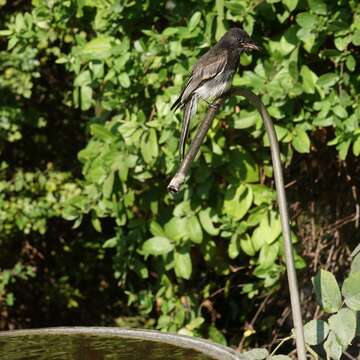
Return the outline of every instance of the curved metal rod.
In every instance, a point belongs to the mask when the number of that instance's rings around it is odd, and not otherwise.
[[[216,106],[210,106],[204,120],[199,127],[196,136],[191,144],[188,152],[175,175],[168,186],[168,191],[177,192],[184,181],[191,164],[196,155],[205,136],[219,107],[228,96],[239,95],[244,97],[257,109],[261,116],[263,121],[269,138],[274,174],[281,223],[284,242],[285,256],[293,320],[298,359],[301,360],[306,360],[306,354],[301,311],[299,294],[291,238],[289,218],[281,164],[279,146],[272,121],[265,107],[259,97],[249,90],[242,88],[233,88],[216,101]]]

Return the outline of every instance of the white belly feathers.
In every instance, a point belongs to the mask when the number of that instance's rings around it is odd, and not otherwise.
[[[194,91],[195,94],[201,98],[208,100],[209,99],[214,99],[218,97],[228,90],[231,86],[231,79],[234,73],[230,71],[226,71],[225,73],[221,72],[216,76],[212,79],[207,81],[201,86]]]

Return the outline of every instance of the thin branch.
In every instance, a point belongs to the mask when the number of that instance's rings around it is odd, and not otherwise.
[[[352,360],[356,360],[356,358],[355,358],[351,355],[345,351],[344,352],[343,354],[349,359]]]
[[[287,341],[293,339],[293,336],[288,336],[290,337],[287,337],[281,340],[280,342],[271,353],[270,356],[271,357],[275,354],[278,349]]]
[[[219,98],[216,102],[209,107],[206,115],[203,121],[199,126],[196,134],[185,157],[181,163],[179,168],[177,172],[170,182],[167,188],[171,193],[177,193],[184,182],[187,174],[190,168],[192,162],[196,156],[203,141],[206,135],[219,108],[223,102],[225,98]]]
[[[260,314],[264,309],[265,308],[268,301],[273,294],[274,293],[271,293],[267,295],[258,308],[256,312],[249,325],[253,328],[256,321]],[[246,338],[245,333],[244,334],[241,339],[238,346],[237,345],[236,351],[237,351],[241,352],[243,348],[244,343]]]

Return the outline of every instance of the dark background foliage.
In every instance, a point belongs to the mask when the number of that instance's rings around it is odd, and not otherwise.
[[[166,185],[178,166],[178,142],[181,114],[174,114],[169,110],[186,79],[193,63],[231,26],[242,26],[263,48],[262,53],[242,55],[240,73],[233,84],[247,86],[260,95],[273,118],[281,145],[300,278],[304,315],[307,320],[319,316],[312,294],[310,279],[320,267],[336,272],[340,281],[349,265],[350,251],[359,241],[358,229],[359,213],[358,197],[360,140],[359,105],[360,8],[358,1],[292,0],[140,1],[92,0],[10,1],[0,0],[0,171],[0,328],[5,329],[63,325],[115,325],[152,328],[205,337],[243,349],[256,346],[270,346],[291,330],[290,313],[282,251],[282,241],[275,197],[268,144],[261,120],[245,101],[238,99],[228,101],[216,119],[181,195],[173,199],[166,191]],[[205,106],[200,108],[192,132],[201,118]]]

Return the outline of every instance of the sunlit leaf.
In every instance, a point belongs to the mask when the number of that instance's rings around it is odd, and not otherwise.
[[[342,293],[344,297],[346,305],[353,310],[358,311],[360,311],[360,272],[354,272],[352,271],[348,277],[344,281],[342,289]]]
[[[176,251],[174,252],[175,272],[177,276],[188,280],[191,276],[192,272],[192,265],[191,258],[189,253],[184,251]]]
[[[201,226],[196,216],[195,215],[190,217],[187,220],[187,230],[190,240],[198,244],[202,242],[203,238],[203,234]]]
[[[295,127],[295,132],[294,130],[292,144],[296,150],[300,153],[309,153],[310,151],[310,140],[306,132],[306,131],[299,127]]]
[[[321,343],[325,340],[328,335],[329,331],[329,328],[328,323],[322,320],[311,320],[311,321],[305,324],[304,327],[304,334],[306,343],[310,345],[317,345]]]
[[[80,55],[85,57],[89,59],[104,59],[110,56],[111,54],[111,44],[112,38],[110,37],[104,36],[100,36],[98,37],[93,39],[84,45],[80,53]]]
[[[323,310],[328,313],[332,313],[337,312],[341,305],[341,295],[339,287],[334,275],[328,271],[324,270],[320,270],[317,274],[313,279],[314,288],[318,304],[322,306]]]
[[[211,209],[210,208],[206,208],[208,209],[202,210],[199,213],[199,219],[202,226],[207,233],[211,235],[218,235],[219,231],[214,225],[210,216]]]
[[[330,330],[328,337],[325,342],[324,344],[324,348],[328,357],[332,359],[339,360],[341,356],[344,349],[343,348],[339,342],[334,332]]]
[[[173,245],[169,239],[165,237],[159,236],[155,236],[145,241],[142,247],[142,252],[146,255],[153,255],[155,256],[164,255],[173,250]]]
[[[350,344],[355,335],[356,327],[356,317],[355,312],[351,310],[346,308],[342,308],[335,314],[331,316],[328,320],[329,325],[330,329],[336,334],[337,339],[341,345],[345,348]]]
[[[269,352],[265,349],[252,349],[252,350],[244,352],[240,355],[245,359],[243,360],[262,360],[267,358],[269,354]]]
[[[251,188],[241,184],[237,187],[231,186],[227,189],[225,193],[224,204],[224,213],[230,216],[236,220],[243,218],[249,209],[252,203],[253,197],[252,193]]]

